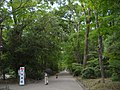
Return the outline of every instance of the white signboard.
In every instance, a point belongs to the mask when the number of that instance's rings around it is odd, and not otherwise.
[[[24,78],[25,74],[25,68],[24,67],[20,67],[19,73],[20,77],[19,85],[25,85],[25,79],[24,81],[25,76]]]

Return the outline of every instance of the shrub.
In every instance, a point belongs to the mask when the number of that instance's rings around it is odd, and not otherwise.
[[[87,68],[83,69],[81,73],[83,75],[80,77],[87,79],[97,78],[96,77],[96,76],[94,68],[90,67],[85,67]]]
[[[73,73],[76,69],[76,66],[80,66],[76,63],[72,63],[72,71]]]
[[[77,63],[73,63],[72,66],[72,72],[74,76],[78,76],[81,75],[82,65]]]
[[[89,67],[96,67],[99,63],[98,62],[98,58],[96,58],[94,59],[87,62],[87,63]]]
[[[105,77],[108,78],[112,76],[112,70],[107,70],[103,71],[105,72]]]
[[[118,77],[117,73],[113,73],[112,75],[112,79],[111,77],[112,81],[119,81],[119,77]]]
[[[94,68],[95,72],[95,77],[99,78],[100,76],[101,78],[101,73],[99,67],[100,66],[97,66]]]
[[[120,81],[120,60],[112,59],[110,59],[109,62],[111,69],[112,67],[112,73],[113,71],[112,77],[111,77],[113,81]]]
[[[78,76],[81,75],[82,67],[83,66],[76,66],[76,68],[74,72],[74,76]]]

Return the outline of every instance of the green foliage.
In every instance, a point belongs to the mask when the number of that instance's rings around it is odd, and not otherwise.
[[[95,76],[96,78],[100,78],[101,76],[101,74],[99,66],[97,66],[94,68],[95,72]]]
[[[82,78],[93,78],[100,77],[100,73],[98,59],[98,36],[99,34],[103,36],[103,53],[104,55],[103,60],[105,71],[106,76],[110,76],[114,73],[112,77],[119,79],[120,67],[120,23],[119,25],[120,20],[119,11],[120,11],[119,6],[119,0],[111,1],[113,0],[84,0],[80,1],[76,0],[73,0],[66,2],[66,0],[61,1],[51,0],[22,0],[7,0],[9,1],[2,0],[0,3],[0,26],[4,25],[3,32],[2,40],[4,48],[2,52],[2,58],[0,61],[1,65],[0,66],[0,71],[4,70],[12,72],[17,75],[17,71],[21,64],[26,67],[26,73],[27,77],[36,79],[42,77],[42,74],[45,68],[51,68],[55,73],[60,69],[62,70],[67,68],[73,72],[76,77],[82,74]],[[88,68],[87,66],[84,70],[81,64],[83,63],[84,50],[85,44],[84,45],[86,26],[87,26],[85,20],[88,13],[88,7],[91,11],[90,20],[90,31],[88,40],[89,42],[88,46],[89,48],[89,53],[88,55],[89,59],[87,62]],[[96,21],[95,10],[98,18],[99,27],[94,26],[98,23]],[[53,8],[55,3],[59,4],[57,8]],[[84,8],[80,7],[83,2]],[[83,14],[84,10],[85,9],[86,15]],[[104,58],[108,58],[105,61]]]
[[[39,66],[32,66],[28,65],[30,66],[26,66],[26,77],[29,78],[38,80],[43,79],[44,75],[43,71],[40,71],[40,69],[37,69],[35,68]]]
[[[98,66],[99,62],[98,64],[98,59],[96,57],[96,59],[88,61],[88,66],[90,67],[94,67]]]
[[[88,67],[93,68],[94,71],[93,76],[98,78],[102,76],[101,75],[99,67],[98,59],[96,58],[93,60],[88,61]],[[95,73],[95,74],[94,75],[94,73]]]
[[[76,63],[72,63],[72,72],[74,76],[80,76],[81,74],[81,72],[83,68],[81,64]]]
[[[111,77],[113,73],[111,69],[109,68],[110,69],[103,71],[105,72],[105,76],[106,78],[110,78]]]
[[[108,56],[106,57],[109,57],[109,62],[108,60],[109,64],[109,68],[110,66],[109,71],[110,69],[113,74],[112,75],[112,79],[115,80],[117,79],[118,81],[120,79],[120,75],[119,77],[120,71],[120,56],[119,58],[120,52],[119,53],[120,49],[120,42],[119,44],[120,38],[119,39],[120,33],[119,35],[120,31],[116,30],[115,30],[112,35],[108,37],[108,39],[106,41],[105,48],[106,46],[105,52],[107,53],[104,53]]]
[[[109,60],[110,66],[112,69],[112,74],[113,72],[112,76],[112,80],[115,81],[120,81],[120,60]]]
[[[96,76],[95,69],[91,67],[87,67],[85,68],[81,71],[82,76],[81,74],[82,79],[83,78],[88,79],[96,78]]]
[[[120,60],[114,60],[116,59],[112,60],[110,59],[109,61],[110,67],[115,68],[116,68],[120,69],[119,66],[120,68]]]
[[[113,73],[111,78],[113,82],[114,81],[120,81],[120,75],[116,74],[118,73]]]
[[[74,76],[80,76],[81,74],[82,69],[80,65],[78,68],[78,65],[73,73],[74,73]]]

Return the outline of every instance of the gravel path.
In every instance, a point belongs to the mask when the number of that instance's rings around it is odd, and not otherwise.
[[[69,73],[64,71],[64,72],[59,73],[58,79],[55,78],[55,76],[50,77],[49,80],[49,84],[48,85],[44,85],[44,81],[45,80],[41,81],[31,84],[27,84],[24,86],[20,86],[17,84],[10,84],[9,86],[10,90],[84,90],[82,88],[76,81]]]

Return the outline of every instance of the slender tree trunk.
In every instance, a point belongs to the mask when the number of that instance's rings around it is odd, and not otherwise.
[[[1,24],[0,29],[0,57],[2,62],[2,52],[3,48],[2,37],[2,30],[3,28]],[[5,64],[3,63],[1,64],[3,64],[1,69],[2,69],[3,80],[5,80],[5,70],[3,65]]]
[[[86,18],[86,28],[85,39],[85,43],[84,54],[83,67],[85,68],[87,63],[88,57],[88,48],[89,42],[88,41],[90,40],[88,40],[90,28],[90,8],[88,8],[88,18],[85,14]],[[84,13],[85,13],[85,12],[84,11]]]
[[[3,80],[7,79],[5,77],[5,72],[3,68],[2,72],[3,78]]]
[[[99,32],[98,35],[98,51],[99,63],[100,69],[102,80],[103,83],[105,83],[104,76],[104,71],[102,59],[102,34],[101,36]],[[95,15],[96,27],[95,26],[96,29],[99,28],[98,17],[98,13],[97,15],[96,9],[94,13]]]
[[[85,38],[85,44],[84,51],[84,55],[83,66],[86,67],[88,56],[88,37],[89,33],[89,29],[88,26],[86,31]]]
[[[80,30],[79,32],[80,26],[80,22],[78,22],[77,25],[76,30],[77,28],[77,34],[78,32],[77,37],[77,62],[80,63],[81,63],[80,58],[80,51],[79,53],[80,49],[79,51],[80,47],[80,42],[79,41],[80,35],[79,37]]]
[[[16,80],[18,77],[18,67],[17,66],[15,70]]]
[[[100,70],[101,72],[102,82],[105,83],[104,76],[104,71],[102,59],[102,36],[100,35],[98,35],[98,48],[99,60]]]

